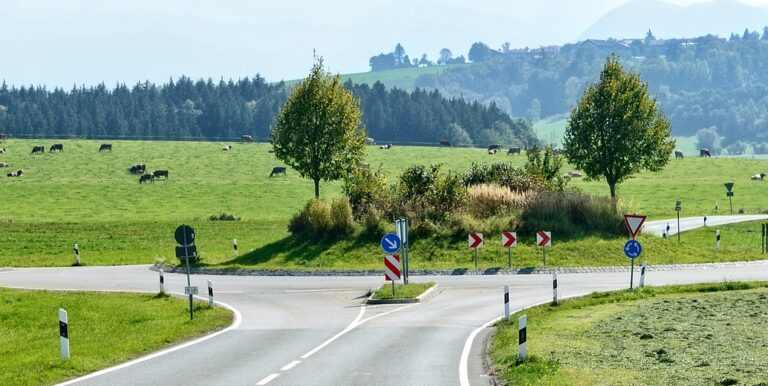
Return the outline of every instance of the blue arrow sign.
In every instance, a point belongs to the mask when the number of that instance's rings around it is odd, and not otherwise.
[[[382,237],[380,245],[383,251],[389,254],[396,252],[400,249],[401,245],[401,241],[400,237],[396,234],[392,233],[387,233]]]
[[[628,240],[625,244],[624,248],[624,252],[627,257],[631,259],[634,259],[640,256],[642,252],[642,247],[640,243],[636,240]]]

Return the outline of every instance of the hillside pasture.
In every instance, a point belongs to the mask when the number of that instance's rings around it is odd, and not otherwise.
[[[289,167],[285,176],[268,177],[273,167],[285,165],[269,153],[270,145],[262,143],[112,141],[113,152],[97,152],[101,141],[79,140],[55,140],[65,145],[62,153],[29,154],[33,145],[50,145],[54,140],[8,140],[4,146],[9,152],[0,155],[0,162],[9,163],[12,169],[24,169],[24,177],[11,178],[0,175],[0,266],[57,266],[73,264],[73,244],[78,241],[83,264],[148,264],[158,259],[174,264],[173,229],[184,222],[196,228],[203,264],[234,267],[287,268],[381,268],[377,237],[337,241],[294,238],[286,231],[288,219],[314,194],[311,182]],[[768,210],[767,181],[749,181],[749,176],[768,169],[768,160],[688,157],[683,160],[673,160],[661,173],[643,173],[619,186],[619,194],[632,212],[644,214],[656,219],[674,217],[674,200],[682,200],[682,216],[724,214],[729,210],[723,182],[734,182],[734,209],[753,213]],[[406,167],[416,164],[442,163],[444,169],[463,173],[472,162],[508,161],[522,167],[526,156],[488,155],[485,149],[396,146],[386,151],[369,145],[366,161],[374,168],[383,167],[391,184]],[[434,236],[413,237],[414,269],[472,267],[465,238],[447,239]],[[549,265],[624,265],[624,258],[594,252],[594,245],[604,243],[622,245],[622,240],[561,240],[555,235],[555,247],[548,254]],[[506,267],[506,254],[490,240],[480,252],[480,267]],[[139,177],[126,171],[131,165],[147,163],[147,170],[168,169],[170,178],[139,185]],[[541,265],[541,251],[522,247],[512,252],[515,267]],[[745,259],[757,258],[744,249],[727,257],[682,250],[678,253],[695,261]],[[604,182],[588,182],[576,177],[569,186],[594,194],[607,195],[608,189]],[[321,194],[326,200],[341,194],[341,182],[321,182]],[[591,257],[578,258],[561,253],[557,243],[574,243],[572,249]],[[209,221],[210,216],[224,212],[243,218],[239,221]],[[231,239],[237,238],[241,255],[234,257]],[[656,262],[670,260],[673,256],[665,251]],[[221,151],[225,145],[232,145],[232,151]],[[752,239],[743,245],[758,245]]]

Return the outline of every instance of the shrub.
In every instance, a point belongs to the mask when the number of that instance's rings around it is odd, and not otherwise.
[[[241,217],[230,213],[222,212],[223,213],[211,215],[209,218],[210,221],[240,221]]]
[[[422,165],[413,165],[407,168],[400,176],[400,185],[405,198],[425,197],[431,190],[438,178],[441,165],[437,165],[431,165],[429,169]]]
[[[332,230],[339,235],[348,235],[354,231],[354,223],[351,206],[347,197],[337,197],[332,200],[330,208],[330,217],[332,225]]]
[[[521,209],[526,205],[528,200],[532,193],[528,192],[518,192],[512,191],[508,188],[495,184],[481,184],[469,188],[466,208],[468,213],[477,218],[483,219],[495,216],[506,215],[513,213],[513,211]]]
[[[504,186],[514,191],[533,191],[546,190],[547,185],[537,174],[531,174],[520,168],[514,167],[508,162],[496,162],[491,164],[478,164],[472,163],[469,169],[463,178],[465,186],[471,186],[485,184],[495,184]]]
[[[333,223],[331,217],[331,206],[321,199],[317,198],[313,198],[307,202],[302,211],[294,215],[289,222],[288,229],[291,233],[313,236],[317,237],[327,235],[332,229]]]
[[[381,201],[382,195],[386,192],[387,182],[386,176],[380,166],[379,170],[373,171],[370,169],[358,169],[344,179],[343,191],[348,198],[351,205],[354,217],[358,219],[372,207]]]
[[[444,219],[449,214],[460,209],[465,205],[467,194],[467,188],[463,185],[462,176],[450,173],[438,176],[428,195],[429,212],[428,214],[431,218],[439,221]]]
[[[366,212],[361,215],[362,224],[363,228],[363,232],[368,235],[380,237],[382,233],[386,233],[386,229],[383,223],[383,214],[378,208],[370,207]]]
[[[598,197],[576,192],[540,192],[529,199],[520,216],[523,230],[530,233],[542,230],[550,230],[566,237],[571,237],[584,234],[595,233],[601,233],[613,235],[619,235],[624,233],[623,218],[619,215],[621,211],[614,208],[612,200],[608,197]]]

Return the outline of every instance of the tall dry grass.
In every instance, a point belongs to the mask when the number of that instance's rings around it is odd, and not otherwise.
[[[497,184],[481,184],[468,187],[468,200],[466,209],[468,213],[477,218],[484,219],[496,216],[507,215],[512,214],[524,208],[532,196],[532,193],[527,191],[523,192],[512,191],[508,188]]]

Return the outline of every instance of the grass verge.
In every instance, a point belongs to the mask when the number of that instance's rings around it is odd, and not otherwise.
[[[764,344],[768,336],[768,282],[726,282],[724,283],[657,287],[601,293],[563,301],[558,305],[542,305],[515,314],[509,321],[500,322],[490,350],[494,370],[502,383],[520,385],[575,385],[598,384],[622,385],[639,384],[647,385],[764,384],[768,376],[768,347]],[[517,318],[524,314],[528,315],[527,342],[529,358],[524,362],[517,364]]]
[[[187,300],[168,296],[140,294],[33,291],[0,288],[0,378],[0,385],[22,385],[53,384],[121,363],[134,358],[230,325],[232,318],[231,312],[221,307],[211,309],[203,301],[195,304],[195,319],[190,322]],[[68,313],[71,360],[65,361],[59,358],[58,308],[66,309]]]
[[[415,298],[422,294],[430,288],[434,286],[434,282],[430,282],[426,283],[419,283],[399,284],[395,284],[395,294],[393,298],[391,282],[383,285],[373,293],[372,299],[398,299]]]

